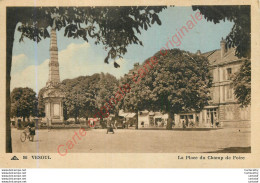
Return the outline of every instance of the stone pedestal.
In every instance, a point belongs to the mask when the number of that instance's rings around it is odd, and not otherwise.
[[[52,87],[54,88],[49,88],[44,92],[43,96],[45,104],[45,117],[44,122],[49,126],[56,124],[60,124],[64,122],[62,98],[64,98],[64,95],[57,86],[56,88]]]

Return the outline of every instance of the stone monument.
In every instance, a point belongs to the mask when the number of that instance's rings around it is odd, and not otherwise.
[[[43,121],[47,123],[48,126],[55,124],[63,123],[64,119],[63,114],[63,108],[62,99],[65,95],[63,93],[60,88],[60,81],[59,68],[58,55],[57,38],[55,24],[55,20],[53,26],[51,30],[50,50],[49,71],[49,76],[48,80],[46,84],[45,91],[43,94],[43,97],[45,105],[45,118]]]

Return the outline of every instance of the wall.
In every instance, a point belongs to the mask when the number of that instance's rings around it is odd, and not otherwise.
[[[149,127],[149,115],[147,114],[141,114],[143,115],[138,114],[138,126],[141,127],[142,127],[141,123],[144,122],[145,127],[147,124]]]

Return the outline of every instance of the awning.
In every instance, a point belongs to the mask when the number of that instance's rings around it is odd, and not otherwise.
[[[120,113],[119,116],[126,118],[131,118],[135,116],[137,114],[133,113]]]
[[[128,118],[132,118],[137,114],[133,113],[128,113],[126,117]]]
[[[214,108],[218,108],[218,106],[212,106],[214,105],[210,106],[206,106],[203,108],[207,109]]]
[[[129,114],[125,113],[121,113],[122,114],[118,114],[120,115],[118,116],[125,117]]]

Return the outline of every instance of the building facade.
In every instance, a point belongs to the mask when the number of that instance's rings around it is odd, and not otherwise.
[[[139,128],[146,127],[166,127],[168,116],[168,114],[163,114],[160,112],[150,112],[146,110],[147,111],[140,111],[138,114],[138,126]]]
[[[224,39],[220,43],[220,49],[201,54],[198,50],[197,54],[207,57],[209,61],[210,65],[210,70],[213,82],[210,90],[211,100],[209,101],[209,105],[204,108],[201,112],[194,112],[186,113],[175,115],[175,121],[178,127],[182,126],[183,122],[188,124],[193,123],[197,126],[202,127],[215,127],[219,126],[224,127],[250,127],[250,122],[251,118],[250,113],[250,106],[244,108],[240,108],[238,104],[234,94],[234,90],[232,86],[232,77],[235,73],[239,71],[240,67],[246,59],[242,58],[240,59],[235,56],[235,48],[226,49]]]

